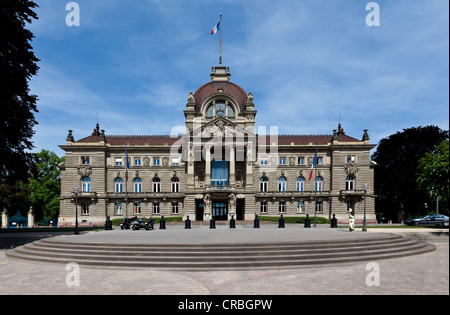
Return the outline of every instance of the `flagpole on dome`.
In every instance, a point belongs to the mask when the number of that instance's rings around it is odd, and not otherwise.
[[[219,66],[222,66],[222,57],[221,53],[222,49],[222,14],[220,14],[220,53],[219,62]]]

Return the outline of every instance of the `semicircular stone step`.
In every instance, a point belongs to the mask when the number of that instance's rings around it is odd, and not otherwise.
[[[75,262],[81,265],[122,268],[150,268],[168,270],[230,270],[258,268],[262,269],[307,267],[328,264],[334,264],[394,258],[425,253],[435,250],[436,246],[395,235],[389,235],[367,239],[287,242],[224,244],[135,244],[89,243],[59,241],[55,239],[44,239],[7,251],[6,255],[11,258],[45,262],[66,264],[70,262]]]

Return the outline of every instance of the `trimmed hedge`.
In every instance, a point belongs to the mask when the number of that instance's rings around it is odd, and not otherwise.
[[[304,224],[306,217],[295,217],[283,216],[285,223],[293,223]],[[277,217],[271,216],[258,216],[258,218],[262,221],[264,221],[279,222],[280,216],[275,216]],[[316,216],[316,223],[319,224],[331,224],[330,220],[329,220],[325,218]],[[314,221],[314,216],[309,216],[309,220],[310,219],[312,224]]]
[[[166,222],[179,222],[183,221],[183,217],[167,217],[165,216],[164,218]],[[119,218],[121,219],[112,219],[112,225],[116,226],[120,226],[120,221],[125,219],[123,218]],[[155,220],[155,224],[159,224],[161,219],[161,217],[155,217],[154,220]],[[149,219],[147,218],[143,218],[137,217],[140,219]]]

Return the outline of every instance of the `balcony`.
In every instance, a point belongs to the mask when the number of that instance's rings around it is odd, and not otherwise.
[[[314,199],[315,195],[320,198],[326,198],[330,197],[330,192],[328,191],[318,191],[317,190],[316,195],[314,191],[282,191],[284,192],[276,191],[270,191],[266,192],[256,192],[254,197],[261,198],[305,198]]]
[[[340,197],[341,199],[352,198],[363,198],[364,194],[365,194],[363,190],[341,190],[340,193]]]
[[[180,198],[184,198],[186,194],[179,192],[156,192],[158,193],[148,192],[138,193],[132,192],[124,193],[126,192],[119,193],[113,192],[111,193],[107,193],[107,199],[110,200],[124,200],[127,196],[128,200],[142,200],[145,202],[150,199],[158,199],[175,198],[173,199]]]
[[[79,192],[77,196],[78,202],[85,200],[89,200],[94,201],[97,199],[97,193],[95,192]],[[75,202],[75,193],[72,192],[70,197],[72,202]]]

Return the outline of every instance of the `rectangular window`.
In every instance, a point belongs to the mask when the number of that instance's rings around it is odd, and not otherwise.
[[[160,204],[158,203],[153,203],[153,214],[160,214]]]
[[[172,158],[172,166],[178,166],[179,164],[179,158]]]
[[[115,214],[118,215],[122,215],[122,205],[121,203],[117,203],[116,205],[115,203]]]
[[[319,165],[323,165],[323,157],[317,157],[317,164]]]
[[[286,202],[283,201],[282,203],[280,200],[279,205],[279,212],[281,213],[285,213],[286,211]]]
[[[82,204],[82,215],[89,215],[89,204]]]
[[[268,163],[268,159],[266,158],[261,158],[261,165],[267,165]]]
[[[260,213],[267,213],[267,202],[261,202],[260,207]]]
[[[84,165],[90,165],[91,163],[90,157],[88,156],[82,156],[81,159],[81,164]]]
[[[159,157],[155,157],[154,159],[153,157],[153,165],[155,166],[159,166],[160,164],[160,158]]]
[[[354,155],[347,155],[346,162],[348,164],[357,162],[356,161],[356,156]]]
[[[135,157],[134,160],[134,165],[137,166],[141,166],[141,158],[139,157]]]
[[[318,213],[322,213],[323,211],[323,201],[317,201],[316,206],[316,212]]]
[[[304,213],[304,202],[302,201],[298,201],[297,206],[297,213]]]
[[[305,158],[302,156],[298,158],[298,164],[300,165],[304,165],[305,163]]]
[[[115,158],[115,166],[122,166],[122,158]]]
[[[279,165],[286,165],[286,158],[285,157],[281,157],[279,160]]]
[[[178,204],[179,203],[175,202],[173,203],[172,204],[172,214],[177,214],[179,213]]]
[[[134,204],[134,214],[141,214],[141,203],[136,203],[138,204]]]

